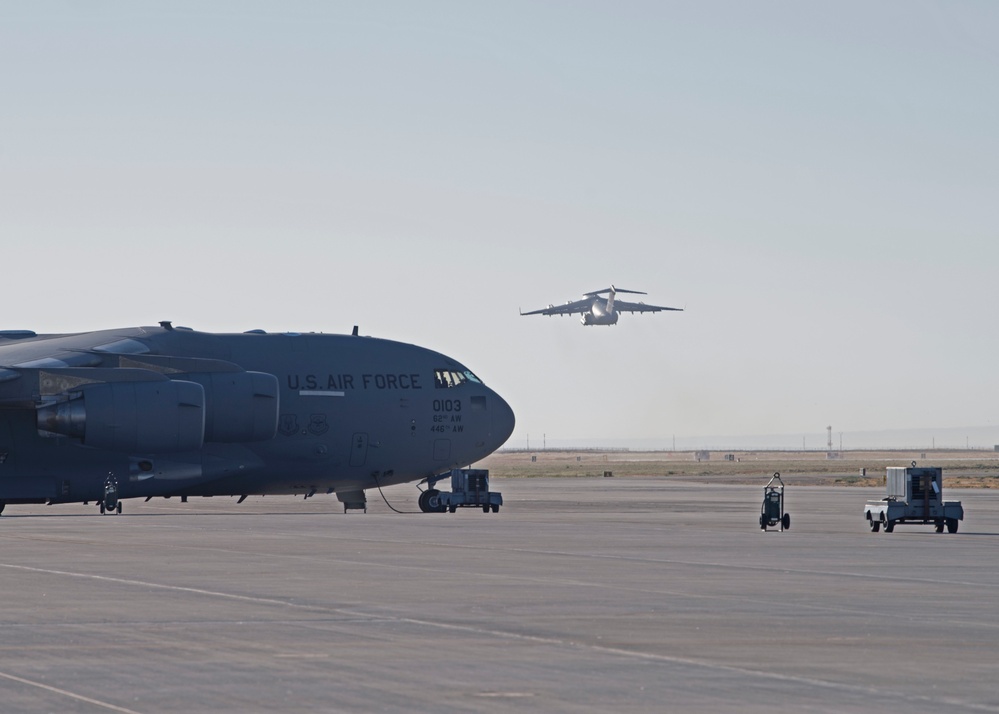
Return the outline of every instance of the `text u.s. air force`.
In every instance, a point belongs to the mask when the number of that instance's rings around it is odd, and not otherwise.
[[[332,390],[345,391],[357,389],[368,390],[372,389],[381,390],[390,389],[413,390],[423,389],[421,375],[410,373],[381,373],[356,375],[350,374],[333,374],[288,374],[286,383],[290,390]]]

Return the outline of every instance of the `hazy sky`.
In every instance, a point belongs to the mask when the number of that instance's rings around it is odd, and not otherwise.
[[[510,445],[565,439],[670,439],[717,434],[772,434],[927,427],[996,426],[999,388],[999,3],[993,1],[663,2],[14,2],[0,1],[0,220],[2,328],[57,333],[171,321],[197,329],[350,332],[415,342],[458,358],[510,401],[519,419]],[[611,285],[647,291],[646,302],[686,307],[686,312],[623,317],[617,326],[584,328],[576,319],[517,315]]]

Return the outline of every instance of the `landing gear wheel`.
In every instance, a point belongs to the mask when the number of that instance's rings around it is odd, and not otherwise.
[[[121,514],[122,512],[122,505],[120,501],[119,500],[116,510],[117,514]]]
[[[493,514],[494,513],[498,513],[499,509],[499,504],[494,504],[491,506]]]
[[[442,513],[446,511],[446,507],[441,503],[438,498],[440,491],[435,489],[429,489],[421,493],[418,503],[421,511],[429,513]]]

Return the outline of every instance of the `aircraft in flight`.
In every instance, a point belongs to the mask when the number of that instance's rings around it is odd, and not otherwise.
[[[437,352],[410,344],[353,335],[248,332],[231,334],[204,333],[162,322],[156,327],[138,327],[72,334],[41,335],[21,330],[0,331],[0,512],[7,504],[96,502],[102,512],[120,511],[122,498],[237,496],[334,493],[346,510],[366,508],[365,489],[428,479],[482,459],[505,443],[516,421],[509,405],[461,363]],[[430,509],[425,490],[420,501],[422,511]]]
[[[567,302],[560,306],[550,305],[546,308],[527,312],[521,311],[520,315],[569,315],[577,313],[582,314],[581,323],[586,326],[599,325],[613,325],[617,323],[621,312],[635,313],[669,311],[682,311],[681,308],[648,305],[641,302],[635,303],[615,300],[618,293],[647,294],[645,292],[615,288],[612,284],[611,288],[585,293],[581,300]]]

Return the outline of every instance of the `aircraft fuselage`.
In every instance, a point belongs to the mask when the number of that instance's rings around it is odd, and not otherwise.
[[[613,325],[617,323],[619,316],[618,312],[608,305],[608,301],[597,297],[593,302],[589,311],[583,314],[581,320],[582,324],[587,326],[598,325]]]
[[[342,498],[369,488],[418,480],[475,462],[498,448],[511,434],[515,420],[509,405],[461,364],[445,355],[413,345],[360,336],[312,334],[210,334],[170,327],[131,329],[73,335],[0,339],[0,503],[99,501],[110,477],[117,481],[119,497],[336,493]]]

